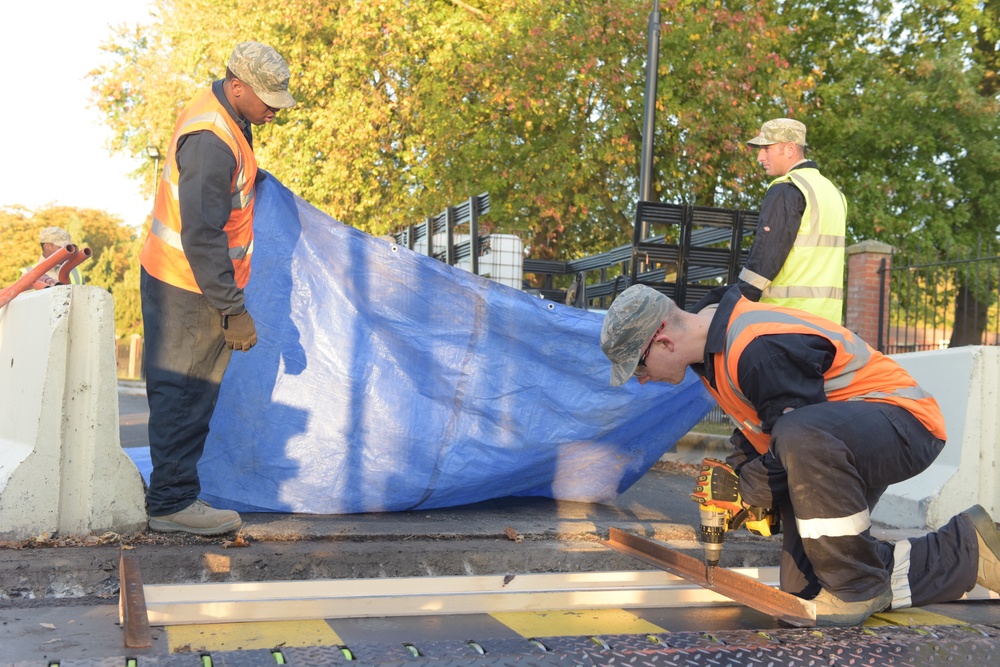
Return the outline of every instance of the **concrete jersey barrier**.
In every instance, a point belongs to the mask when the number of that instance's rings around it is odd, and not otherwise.
[[[93,286],[61,286],[19,295],[0,311],[0,539],[22,539],[43,534],[76,535],[107,532],[131,532],[144,527],[146,520],[142,480],[134,464],[120,447],[112,297],[106,290]]]

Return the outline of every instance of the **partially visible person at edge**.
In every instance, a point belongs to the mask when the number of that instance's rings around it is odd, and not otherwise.
[[[858,626],[873,613],[958,599],[977,583],[1000,593],[1000,532],[985,510],[977,505],[956,516],[936,532],[894,543],[877,540],[870,533],[870,513],[888,486],[920,474],[938,455],[946,442],[944,419],[937,403],[893,360],[877,352],[846,328],[804,311],[751,302],[734,286],[715,288],[688,313],[648,285],[635,285],[625,290],[610,306],[601,331],[601,348],[612,363],[611,384],[618,387],[634,376],[641,382],[681,383],[689,366],[740,428],[732,440],[736,448],[725,463],[707,461],[691,499],[736,512],[748,507],[777,508],[783,524],[780,589],[815,603],[817,625]]]
[[[142,268],[140,285],[146,349],[146,384],[149,407],[149,434],[152,468],[146,499],[150,530],[215,535],[237,529],[243,524],[238,512],[213,508],[199,498],[201,488],[197,470],[222,381],[232,350],[247,351],[258,342],[254,321],[244,304],[244,289],[250,277],[256,183],[263,177],[255,159],[251,126],[271,123],[278,111],[296,104],[288,89],[290,71],[284,59],[271,47],[250,41],[237,44],[229,59],[225,79],[216,81],[192,100],[180,114],[166,156],[151,227],[139,257]]]
[[[60,249],[71,244],[71,236],[67,231],[59,227],[50,226],[42,229],[39,234],[39,241],[41,248],[41,256],[32,268],[51,256]],[[74,267],[69,272],[69,284],[80,285],[83,281],[79,271]],[[52,280],[57,281],[63,264],[61,263],[48,270],[45,275],[49,276]],[[31,269],[23,269],[22,274],[26,272]]]
[[[746,143],[758,149],[757,160],[772,179],[761,206],[757,230],[748,258],[739,276],[739,287],[744,296],[750,300],[804,310],[842,324],[845,258],[846,200],[839,189],[820,173],[816,163],[805,158],[806,142],[806,125],[793,119],[781,118],[765,122],[757,136]]]

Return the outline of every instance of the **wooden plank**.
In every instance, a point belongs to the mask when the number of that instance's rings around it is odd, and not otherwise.
[[[119,606],[120,622],[124,632],[124,647],[129,648],[147,648],[152,646],[152,639],[141,577],[138,563],[132,556],[125,556],[123,549],[120,556],[119,574],[120,590]]]

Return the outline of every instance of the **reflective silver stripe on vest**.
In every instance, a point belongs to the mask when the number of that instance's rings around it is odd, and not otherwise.
[[[843,288],[831,287],[777,286],[779,287],[770,287],[761,295],[772,298],[826,298],[843,300]]]
[[[890,392],[871,392],[853,397],[849,400],[879,399],[882,400],[890,398],[900,398],[914,400],[921,400],[934,397],[918,386],[912,386],[910,387],[903,387]]]
[[[151,227],[151,233],[169,246],[178,250],[183,253],[184,249],[180,233],[173,230],[154,217]],[[252,255],[254,242],[252,240],[248,245],[229,248],[228,253],[229,257],[235,261],[241,260]]]
[[[803,177],[793,171],[788,174],[789,180],[795,181],[795,183],[808,199],[809,207],[811,212],[809,233],[804,235],[800,233],[795,240],[794,245],[799,246],[814,246],[818,244],[814,241],[819,238],[819,210],[818,199],[812,185]]]
[[[174,248],[183,253],[184,249],[182,242],[180,233],[175,231],[154,217],[152,221],[151,229],[151,233],[169,246]]]
[[[738,278],[754,287],[763,291],[771,284],[771,281],[763,276],[745,267],[744,267],[739,274]]]
[[[179,134],[186,134],[186,129],[191,125],[208,122],[224,131],[235,143],[237,141],[235,136],[220,114],[216,112],[207,112],[191,117],[181,130]]]
[[[164,166],[161,185],[162,188],[164,182],[169,187],[171,196],[173,201],[179,201],[179,189],[178,184],[173,181],[173,168],[170,160],[166,160]]]
[[[821,234],[816,237],[816,241],[813,247],[828,247],[841,248],[845,247],[845,240],[844,236]],[[800,245],[797,242],[796,245]]]
[[[819,223],[819,208],[818,199],[814,189],[807,179],[794,171],[788,173],[788,179],[795,183],[808,199],[810,214],[810,228],[808,234],[799,234],[792,245],[798,247],[828,247],[841,248],[845,247],[845,237],[837,235],[820,234]],[[842,201],[844,196],[840,193]]]
[[[235,192],[233,193],[232,206],[235,209],[243,209],[247,208],[254,198],[256,189],[252,186],[244,197],[243,192],[246,185],[246,175],[243,166],[242,154],[238,155],[239,166],[235,181]]]
[[[251,255],[253,251],[253,240],[246,246],[229,247],[229,257],[235,261],[241,260]]]
[[[231,204],[233,209],[244,209],[248,207],[251,201],[253,201],[255,194],[255,188],[251,188],[245,197],[243,195],[243,190],[239,183],[237,183],[237,189],[233,194]]]

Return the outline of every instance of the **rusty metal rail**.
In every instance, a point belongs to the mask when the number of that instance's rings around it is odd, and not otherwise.
[[[633,535],[612,527],[608,540],[603,542],[608,547],[671,573],[688,581],[721,594],[754,609],[773,616],[795,627],[815,627],[815,608],[812,602],[806,601],[745,576],[717,566],[713,574],[713,583],[708,581],[705,571],[705,564],[701,561],[668,548],[659,543]]]
[[[124,634],[124,648],[147,648],[152,646],[152,637],[148,618],[143,586],[138,563],[135,558],[125,555],[123,550],[120,555],[119,568],[120,593],[119,602],[119,615]]]

